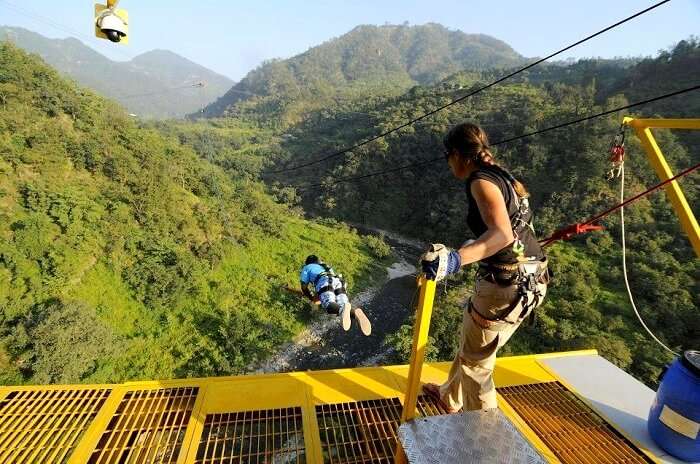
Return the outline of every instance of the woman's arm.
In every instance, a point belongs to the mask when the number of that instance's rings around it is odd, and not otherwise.
[[[477,204],[481,216],[488,229],[477,240],[458,250],[462,265],[469,264],[491,256],[514,241],[514,237],[504,198],[499,188],[491,182],[481,179],[477,179],[471,183],[471,192]]]

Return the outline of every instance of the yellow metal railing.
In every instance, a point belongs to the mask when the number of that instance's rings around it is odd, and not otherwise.
[[[425,355],[435,293],[436,282],[421,276],[418,282],[420,290],[418,305],[416,311],[413,334],[412,349],[410,359],[407,388],[401,418],[401,423],[414,419],[416,415],[416,406],[421,380],[421,376]],[[395,456],[395,463],[406,463],[406,457],[399,441]]]
[[[633,128],[637,136],[642,143],[652,166],[662,181],[670,179],[673,174],[660,149],[651,131],[654,128],[700,130],[700,119],[639,119],[624,117],[623,124]],[[700,227],[682,191],[678,182],[674,180],[665,187],[667,195],[677,214],[682,228],[689,238],[696,255],[700,257]]]
[[[404,418],[435,416],[446,412],[428,397],[418,395],[420,382],[443,382],[451,363],[421,363],[427,340],[427,325],[435,282],[423,282],[418,322],[422,350],[415,350],[413,369],[404,365],[227,377],[135,382],[107,385],[72,385],[0,386],[0,462],[53,464],[118,463],[203,464],[211,462],[289,462],[315,464],[330,462],[387,462],[395,455],[398,425],[402,418],[402,404],[412,401],[403,411]],[[537,383],[559,382],[573,392],[564,379],[549,371],[540,361],[551,358],[596,355],[595,350],[498,358],[494,378],[498,388]],[[550,463],[558,462],[554,454],[507,402],[499,402],[502,412]],[[410,370],[413,400],[407,398]]]

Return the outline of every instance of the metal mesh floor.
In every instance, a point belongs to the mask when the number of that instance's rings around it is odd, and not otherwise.
[[[126,393],[107,427],[101,437],[88,462],[92,464],[97,463],[174,463],[177,459],[198,391],[196,387],[157,389],[131,391]]]
[[[397,432],[401,416],[402,406],[398,398],[390,398],[356,402],[319,405],[315,407],[318,423],[324,463],[393,463],[397,442]],[[417,409],[421,416],[431,416],[446,413],[439,406],[426,397],[420,396],[418,402]]]
[[[195,462],[196,464],[215,463],[306,463],[301,407],[290,408],[214,414],[207,415]]]
[[[649,463],[653,462],[571,392],[558,382],[543,383],[499,388],[499,392],[503,397],[563,463],[595,463]]]
[[[61,463],[66,461],[110,393],[109,389],[97,389],[93,390],[58,390],[16,391],[9,393],[5,399],[0,402],[0,462],[35,463]]]

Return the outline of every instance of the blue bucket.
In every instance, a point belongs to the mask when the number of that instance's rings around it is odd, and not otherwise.
[[[668,453],[680,459],[691,462],[700,461],[700,351],[685,351],[682,356],[671,364],[662,379],[649,415],[648,426],[649,433],[656,443]]]

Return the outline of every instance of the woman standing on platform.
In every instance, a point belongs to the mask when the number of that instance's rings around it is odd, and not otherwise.
[[[475,290],[464,312],[460,348],[453,362],[446,382],[442,385],[424,384],[424,392],[440,402],[448,411],[489,409],[497,407],[496,392],[493,377],[497,350],[507,342],[521,324],[544,299],[549,281],[546,258],[535,236],[532,224],[532,216],[526,188],[506,170],[496,164],[485,132],[478,125],[463,123],[452,128],[444,139],[445,157],[454,176],[465,181],[468,205],[467,224],[477,238],[457,250],[451,250],[440,244],[434,244],[421,258],[422,266],[427,278],[439,280],[450,274],[458,272],[462,265],[479,262]]]

